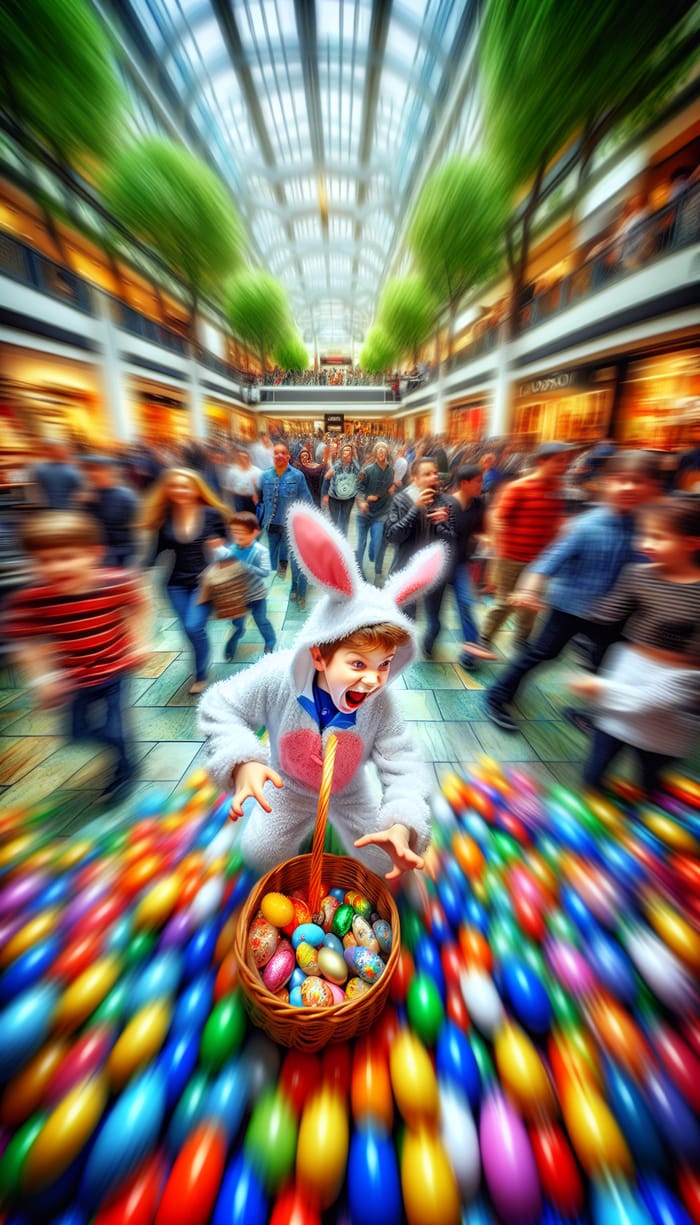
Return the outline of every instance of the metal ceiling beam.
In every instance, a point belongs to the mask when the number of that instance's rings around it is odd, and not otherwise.
[[[295,0],[294,6],[299,42],[301,65],[304,83],[312,155],[318,190],[318,208],[324,238],[328,239],[328,200],[325,176],[325,156],[320,84],[318,68],[318,47],[315,0]]]

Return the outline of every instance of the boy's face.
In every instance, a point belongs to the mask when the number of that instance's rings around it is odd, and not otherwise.
[[[246,548],[250,547],[259,534],[257,531],[250,530],[243,525],[237,524],[231,525],[231,536],[235,544],[242,548]]]
[[[331,697],[336,708],[343,713],[351,713],[357,710],[371,694],[383,688],[389,679],[390,668],[395,652],[395,648],[380,647],[360,651],[351,647],[340,647],[326,664],[323,660],[317,647],[311,648],[312,659],[319,674],[318,683]]]
[[[632,470],[628,471],[611,472],[604,479],[605,498],[611,508],[621,513],[632,512],[640,506],[655,499],[659,494],[659,487],[658,483],[642,472]]]
[[[40,549],[33,552],[32,561],[37,574],[41,581],[63,592],[69,593],[80,588],[91,573],[98,568],[103,551],[102,546],[87,546],[75,544]]]

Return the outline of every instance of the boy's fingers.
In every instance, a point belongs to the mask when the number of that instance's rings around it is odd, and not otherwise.
[[[271,781],[272,781],[276,788],[283,788],[284,786],[283,780],[279,774],[273,770],[270,770],[268,776]]]
[[[266,799],[262,788],[252,788],[252,795],[265,812],[270,813],[271,811],[271,807]]]
[[[379,840],[379,835],[369,834],[361,837],[354,842],[354,846],[359,848],[369,844],[374,843]]]

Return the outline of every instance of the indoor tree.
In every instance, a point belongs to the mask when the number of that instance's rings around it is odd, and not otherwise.
[[[383,373],[392,366],[399,354],[395,341],[380,324],[376,323],[368,331],[359,359],[361,369],[370,373]]]
[[[283,370],[288,370],[299,372],[306,370],[309,364],[308,351],[297,331],[292,330],[282,336],[273,349],[273,357],[279,367]]]
[[[378,322],[385,332],[394,339],[398,356],[409,355],[416,363],[420,347],[435,328],[438,311],[436,298],[423,277],[416,274],[390,280],[381,295],[378,313]]]
[[[283,287],[273,276],[258,269],[245,269],[232,280],[228,288],[226,303],[227,318],[236,336],[258,354],[263,373],[267,359],[274,354],[277,347],[288,338],[292,330],[287,299]]]

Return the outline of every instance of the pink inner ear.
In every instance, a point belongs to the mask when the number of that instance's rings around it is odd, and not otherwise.
[[[296,514],[294,518],[294,540],[297,551],[309,571],[322,583],[348,596],[352,595],[353,589],[352,577],[344,560],[332,539],[324,533],[315,520],[302,514]]]
[[[420,594],[433,582],[440,572],[442,563],[440,556],[433,555],[422,562],[417,569],[412,567],[407,575],[404,583],[394,594],[395,602],[399,605],[409,602]]]

